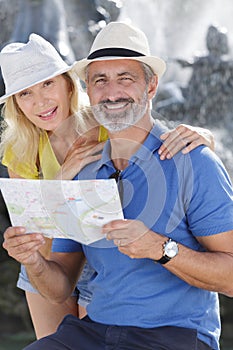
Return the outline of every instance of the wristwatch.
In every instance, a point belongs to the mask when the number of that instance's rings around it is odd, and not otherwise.
[[[177,242],[176,242],[170,238],[163,244],[163,255],[159,260],[155,260],[155,262],[162,264],[165,264],[177,255],[179,250]]]

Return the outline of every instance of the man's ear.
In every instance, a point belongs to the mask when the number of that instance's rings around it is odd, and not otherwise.
[[[87,95],[89,96],[89,85],[87,80],[85,80],[85,86]]]
[[[154,75],[151,79],[148,85],[148,95],[149,99],[151,99],[152,100],[156,93],[158,84],[158,79],[157,75]]]

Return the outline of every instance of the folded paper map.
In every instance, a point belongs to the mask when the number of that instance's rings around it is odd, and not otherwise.
[[[0,178],[0,188],[8,210],[12,225],[15,226],[25,226],[28,233],[39,232],[50,238],[68,238],[84,244],[89,244],[104,239],[104,235],[101,232],[101,228],[104,224],[117,219],[123,219],[123,214],[116,181],[114,179],[102,180],[80,180],[76,181],[68,180],[36,180],[18,179]]]

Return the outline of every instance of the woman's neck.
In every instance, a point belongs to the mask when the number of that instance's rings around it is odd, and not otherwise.
[[[58,161],[61,165],[63,163],[66,156],[70,148],[77,139],[79,136],[76,130],[74,117],[69,117],[68,119],[63,122],[61,126],[52,131],[47,131],[48,135],[51,145],[51,146]]]

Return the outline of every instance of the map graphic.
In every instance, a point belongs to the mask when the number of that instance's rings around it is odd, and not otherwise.
[[[104,235],[101,232],[101,227],[105,224],[113,220],[124,219],[116,181],[114,179],[102,180],[80,180],[76,181],[68,180],[38,180],[16,179],[0,178],[0,188],[8,210],[12,225],[15,226],[25,226],[27,233],[39,232],[50,238],[68,238],[87,245],[105,239]]]

